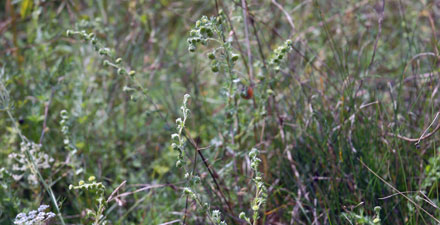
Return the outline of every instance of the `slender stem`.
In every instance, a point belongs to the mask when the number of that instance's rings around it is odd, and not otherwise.
[[[37,166],[31,153],[26,149],[25,153],[28,158],[33,170],[38,176],[41,182],[48,193],[50,197],[52,202],[54,205],[57,212],[57,216],[58,216],[62,225],[65,225],[65,223],[61,213],[55,196],[51,187],[47,184],[39,171]],[[29,142],[26,137],[22,134],[16,123],[16,121],[12,115],[9,109],[6,110],[6,111],[9,117],[13,123],[21,139],[25,142]]]

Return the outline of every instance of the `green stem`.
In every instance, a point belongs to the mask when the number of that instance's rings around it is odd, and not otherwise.
[[[51,200],[55,207],[58,216],[62,225],[66,225],[60,211],[60,209],[57,202],[54,194],[52,189],[51,188],[45,181],[38,169],[37,165],[36,165],[33,157],[27,149],[25,153],[29,159],[29,163],[31,163],[31,165],[34,171],[38,176],[41,182],[48,193],[51,199]],[[9,110],[8,108],[6,111],[9,117],[13,123],[21,139],[25,142],[29,142],[26,137],[22,134],[16,123],[16,121]]]

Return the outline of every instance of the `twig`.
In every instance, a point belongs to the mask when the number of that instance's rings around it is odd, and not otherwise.
[[[156,188],[166,187],[170,186],[172,187],[175,185],[173,184],[159,184],[155,185],[145,185],[145,187],[141,188],[131,192],[126,192],[118,195],[113,198],[113,199],[122,197],[126,196],[143,191]]]
[[[244,22],[245,35],[246,41],[247,53],[248,57],[249,69],[248,74],[251,85],[252,87],[253,85],[253,74],[252,55],[250,45],[249,31],[248,24],[248,10],[246,0],[242,0],[242,10]]]
[[[296,31],[296,29],[292,19],[288,12],[284,9],[282,5],[281,5],[277,2],[275,1],[277,0],[272,0],[272,3],[280,9],[285,15],[292,29],[292,33],[295,33]]]
[[[397,134],[389,133],[386,135],[396,137],[403,140],[410,142],[416,142],[416,144],[419,144],[421,140],[422,141],[430,137],[436,133],[440,128],[440,123],[437,124],[433,131],[425,135],[424,135],[428,129],[432,126],[437,119],[440,113],[438,111],[434,119],[427,129],[426,128],[422,135],[418,138],[411,138],[403,136]]]
[[[229,202],[222,191],[214,173],[210,166],[208,164],[206,159],[198,147],[193,138],[192,138],[187,130],[186,129],[184,134],[185,136],[189,141],[189,142],[194,149],[195,149],[202,160],[204,165],[207,169],[215,185],[218,190],[223,201],[226,203],[228,210],[233,217],[236,218],[236,217]]]
[[[167,225],[177,223],[181,221],[178,219],[176,220],[171,221],[164,223],[158,225]]]
[[[109,203],[111,200],[116,199],[112,197],[120,190],[118,189],[121,189],[124,185],[125,187],[126,181],[126,180],[124,180],[111,194],[108,198],[106,202]]]
[[[372,57],[370,63],[368,67],[370,69],[374,62],[375,57],[378,43],[379,41],[382,30],[382,25],[384,16],[385,6],[385,0],[382,0],[382,6],[379,12],[378,25],[378,33],[377,33],[374,45]]]

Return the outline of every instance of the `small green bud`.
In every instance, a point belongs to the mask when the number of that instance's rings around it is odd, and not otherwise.
[[[239,218],[243,220],[247,219],[246,218],[246,216],[244,212],[242,212],[239,214]]]
[[[239,59],[239,55],[237,54],[233,54],[232,53],[231,60],[235,62],[236,61]]]
[[[207,33],[208,38],[209,37],[213,37],[214,34],[213,33],[210,29]]]
[[[121,68],[120,67],[117,71],[118,75],[123,75],[125,72],[125,70]]]
[[[219,67],[217,65],[213,65],[211,68],[212,71],[214,72],[218,72],[219,71]]]
[[[88,179],[89,182],[91,182],[95,180],[96,179],[95,176],[90,176]]]
[[[288,41],[287,39],[285,43],[290,46],[293,44],[292,40],[288,39]]]
[[[190,46],[189,44],[188,50],[191,52],[195,52],[196,48],[195,45],[191,44]]]
[[[215,54],[213,52],[209,52],[211,53],[208,53],[208,58],[212,60],[216,59],[215,58]]]
[[[188,188],[184,188],[184,194],[188,195],[192,193],[192,191]]]
[[[80,180],[79,183],[79,185],[84,185],[86,183],[82,180]]]
[[[120,64],[122,61],[122,59],[121,58],[117,58],[115,61],[116,64]]]
[[[265,80],[265,76],[261,73],[259,73],[258,75],[257,73],[257,78],[262,81]]]
[[[103,49],[99,49],[98,53],[101,55],[106,55],[106,50],[102,48]]]
[[[375,208],[374,206],[374,211],[377,213],[379,213],[381,209],[381,207],[380,206],[376,206]]]
[[[71,30],[67,30],[66,33],[67,37],[70,37],[73,33],[73,31]]]
[[[132,70],[129,72],[129,76],[134,77],[136,73],[136,72]]]
[[[379,219],[381,218],[375,218],[373,221],[374,224],[379,224],[381,220]]]
[[[108,66],[110,63],[108,60],[104,60],[103,64],[104,66]]]
[[[91,42],[94,46],[95,45],[97,44],[97,40],[94,38],[92,38]]]
[[[176,163],[176,167],[181,168],[182,167],[182,163],[179,159]]]
[[[190,32],[190,36],[193,37],[197,35],[197,31],[195,30],[191,30]]]
[[[207,31],[206,27],[202,26],[200,29],[200,31],[202,34],[206,32],[207,32]]]
[[[216,19],[217,24],[222,24],[222,19],[219,15]]]

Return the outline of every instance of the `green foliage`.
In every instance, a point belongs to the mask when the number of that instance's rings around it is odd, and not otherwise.
[[[440,223],[439,200],[440,157],[438,141],[439,38],[436,23],[440,7],[433,1],[270,1],[164,1],[141,0],[116,1],[90,0],[74,1],[6,0],[0,8],[0,149],[0,224],[26,223],[43,224],[161,224],[434,224]]]

